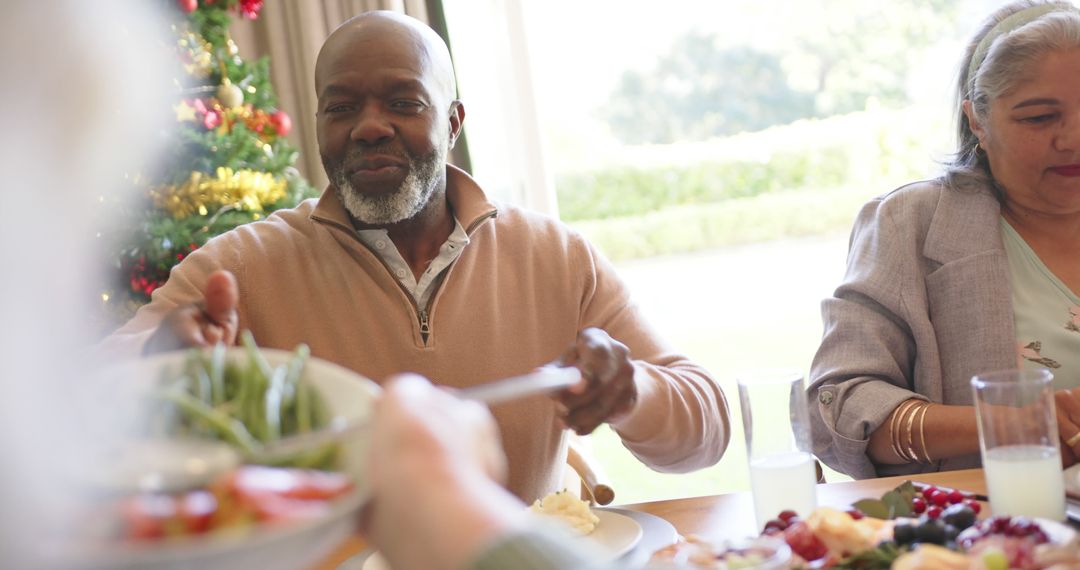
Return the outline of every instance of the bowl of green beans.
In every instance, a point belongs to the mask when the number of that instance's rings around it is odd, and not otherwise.
[[[360,443],[366,441],[364,434],[373,401],[380,390],[377,385],[353,372],[330,362],[312,358],[307,345],[299,345],[292,351],[258,348],[250,334],[244,332],[239,347],[227,348],[222,345],[206,350],[193,350],[180,355],[164,355],[148,359],[143,365],[157,370],[159,379],[155,389],[150,392],[146,407],[145,432],[157,437],[207,439],[220,441],[232,447],[244,463],[353,472],[359,476]]]
[[[170,479],[154,472],[163,465],[205,468],[206,454],[196,451],[206,441],[216,453],[225,450],[235,465],[255,465],[346,474],[352,481],[352,491],[335,500],[320,517],[286,524],[265,524],[255,519],[242,530],[228,529],[143,543],[98,541],[98,546],[78,550],[80,567],[95,568],[298,568],[313,565],[353,531],[357,512],[366,498],[365,465],[367,458],[370,415],[380,390],[375,383],[346,368],[311,356],[304,344],[290,351],[257,347],[250,334],[244,333],[238,346],[165,353],[112,366],[102,375],[110,389],[96,391],[108,400],[106,415],[122,418],[122,429],[112,428],[107,435],[118,451],[100,454],[102,470],[89,469],[92,488],[119,496],[126,493],[184,493],[208,483],[195,476],[179,481],[192,482],[175,489],[161,483]]]

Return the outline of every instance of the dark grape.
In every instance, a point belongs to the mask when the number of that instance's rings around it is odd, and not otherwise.
[[[944,526],[937,521],[932,519],[928,519],[918,525],[915,529],[915,540],[919,542],[942,545],[945,541],[945,533]]]
[[[976,521],[976,514],[969,506],[962,504],[953,504],[943,511],[942,520],[946,523],[955,527],[961,531],[971,526]]]
[[[916,532],[915,533],[916,525],[905,522],[901,522],[896,525],[893,530],[893,540],[899,545],[909,544],[915,540]]]
[[[959,534],[961,529],[951,524],[944,524],[944,537],[946,542],[954,542]]]

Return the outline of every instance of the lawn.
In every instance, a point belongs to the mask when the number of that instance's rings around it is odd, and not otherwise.
[[[619,270],[653,324],[670,343],[708,369],[724,388],[732,415],[732,440],[722,460],[715,466],[690,474],[662,474],[652,471],[631,455],[608,427],[602,427],[593,437],[594,453],[604,467],[616,491],[616,503],[625,503],[749,490],[749,480],[735,378],[741,370],[758,367],[792,367],[807,372],[821,335],[819,304],[836,287],[843,272],[847,242],[846,232],[820,237],[782,240],[720,249],[700,253],[619,263]],[[827,473],[830,482],[843,478],[836,473]]]

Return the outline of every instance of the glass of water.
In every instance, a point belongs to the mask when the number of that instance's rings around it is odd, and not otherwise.
[[[811,452],[811,428],[801,371],[787,369],[749,371],[737,377],[741,412],[745,435],[756,520],[759,529],[784,510],[792,510],[805,518],[816,506],[816,480],[813,456]]]
[[[1052,383],[1053,376],[1047,369],[1033,370],[1010,370],[977,375],[971,379],[977,416],[981,453],[992,513],[1046,518],[1060,521],[1065,520],[1066,513],[1064,484]]]

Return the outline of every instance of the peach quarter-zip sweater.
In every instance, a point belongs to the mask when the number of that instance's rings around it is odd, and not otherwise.
[[[728,410],[722,390],[706,371],[666,345],[648,325],[610,264],[582,237],[556,220],[511,206],[494,206],[468,174],[448,165],[446,197],[471,240],[447,271],[428,305],[426,340],[417,304],[375,253],[361,241],[332,188],[320,197],[220,235],[187,257],[128,323],[102,343],[105,351],[135,356],[170,309],[199,300],[208,275],[219,268],[233,271],[240,286],[239,319],[241,329],[251,329],[259,346],[289,350],[307,342],[314,356],[338,363],[380,383],[394,372],[417,372],[444,386],[464,387],[522,373],[559,358],[585,327],[598,327],[629,347],[640,397],[633,410],[611,424],[633,455],[660,472],[684,472],[716,464],[729,440]],[[552,399],[535,397],[492,407],[509,463],[509,489],[528,503],[558,487],[566,454],[565,432],[558,427]]]

